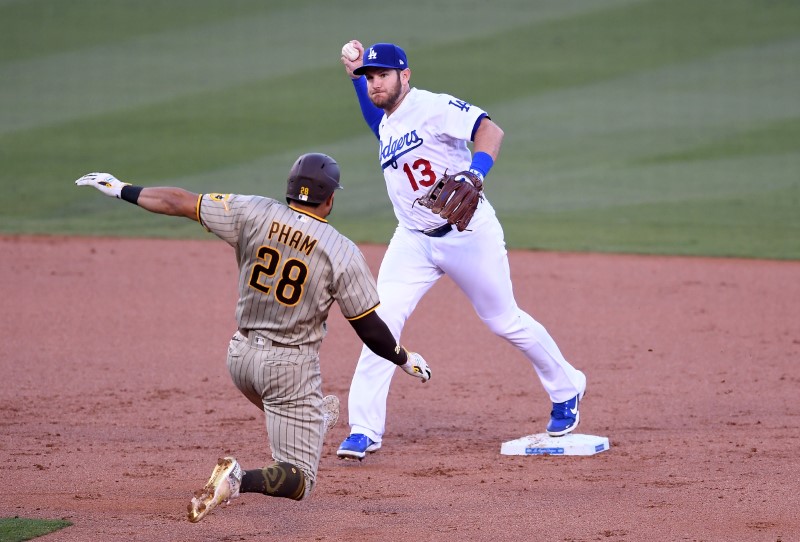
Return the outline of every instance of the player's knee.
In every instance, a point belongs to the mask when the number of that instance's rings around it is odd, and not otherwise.
[[[523,325],[520,316],[521,311],[515,306],[509,310],[502,314],[491,318],[481,318],[485,325],[495,334],[502,337],[506,337],[513,334],[521,329]]]
[[[541,343],[542,339],[548,336],[546,331],[542,325],[525,312],[515,306],[512,310],[507,312],[501,316],[489,319],[482,319],[487,326],[497,335],[503,338],[516,347],[522,350],[527,350]]]

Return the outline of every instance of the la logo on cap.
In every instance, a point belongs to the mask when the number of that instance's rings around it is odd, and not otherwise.
[[[370,48],[370,53],[369,51],[368,59],[373,60],[377,58],[377,52],[373,49],[375,48]]]

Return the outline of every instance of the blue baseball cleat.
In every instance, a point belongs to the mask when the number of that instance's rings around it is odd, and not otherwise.
[[[553,407],[551,413],[551,417],[546,429],[549,436],[562,436],[571,432],[578,426],[580,417],[579,414],[579,404],[585,393],[582,393],[564,402],[558,403],[553,403]]]
[[[337,452],[337,457],[344,459],[355,459],[362,460],[365,456],[367,452],[374,452],[381,448],[381,442],[375,442],[365,435],[356,433],[348,436],[342,443]]]

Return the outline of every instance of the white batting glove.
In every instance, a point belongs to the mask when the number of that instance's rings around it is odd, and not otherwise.
[[[108,196],[117,198],[121,198],[121,191],[123,187],[130,184],[122,182],[112,175],[108,173],[93,172],[85,175],[74,182],[79,186],[92,186]]]
[[[421,355],[415,352],[411,352],[407,351],[408,358],[406,363],[400,366],[405,372],[414,377],[421,379],[423,383],[427,382],[431,376],[431,370],[427,363]]]

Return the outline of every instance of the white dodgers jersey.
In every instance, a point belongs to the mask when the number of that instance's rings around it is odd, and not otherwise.
[[[451,174],[468,169],[472,158],[467,144],[472,138],[477,119],[486,115],[485,110],[446,94],[435,94],[428,91],[412,88],[397,109],[388,117],[384,115],[379,126],[379,158],[390,198],[400,225],[409,229],[424,230],[443,225],[445,221],[425,208],[413,202],[424,195],[432,184],[446,172]],[[479,206],[475,216],[480,215],[481,209],[489,206],[485,199]]]

